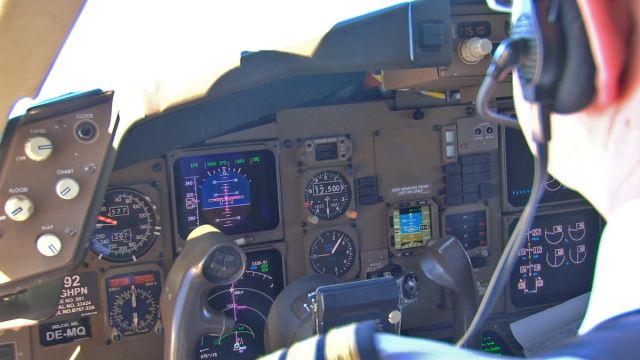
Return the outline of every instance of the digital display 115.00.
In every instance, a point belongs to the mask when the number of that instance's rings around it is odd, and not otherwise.
[[[275,159],[274,154],[268,150],[249,151],[212,154],[184,157],[177,160],[174,165],[176,201],[179,233],[184,239],[196,227],[206,224],[214,226],[225,234],[238,234],[273,229],[279,224],[278,192]]]

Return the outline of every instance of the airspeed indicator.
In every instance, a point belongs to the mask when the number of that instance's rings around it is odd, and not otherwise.
[[[157,225],[157,218],[154,207],[145,195],[130,189],[114,189],[107,192],[97,218],[91,243],[91,248],[100,258],[115,262],[135,261],[151,248],[156,239],[160,229]]]

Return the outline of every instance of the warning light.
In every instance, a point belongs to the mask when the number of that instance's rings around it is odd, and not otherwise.
[[[352,220],[355,220],[358,216],[358,212],[354,210],[350,210],[345,213],[346,217]]]

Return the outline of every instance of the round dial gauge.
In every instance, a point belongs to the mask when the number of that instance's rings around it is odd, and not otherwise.
[[[309,256],[311,266],[314,271],[321,274],[333,275],[337,277],[341,277],[351,269],[354,263],[356,254],[356,249],[355,244],[352,238],[344,232],[337,230],[330,230],[321,233],[312,241]]]
[[[347,179],[341,174],[335,171],[325,170],[313,176],[308,182],[305,188],[304,193],[305,207],[314,215],[321,219],[328,220],[332,220],[343,214],[348,209],[351,199],[351,188]]]
[[[118,295],[110,310],[112,325],[126,336],[134,334],[149,332],[155,326],[158,319],[159,311],[158,305],[153,295],[149,290],[137,288],[134,285],[123,291]]]
[[[153,244],[158,234],[159,229],[154,211],[154,207],[146,196],[129,189],[114,189],[107,192],[98,215],[91,243],[92,250],[101,258],[116,262],[135,261],[147,251]]]
[[[106,279],[107,288],[108,316],[109,324],[112,329],[112,339],[119,342],[123,337],[144,334],[156,329],[159,325],[159,298],[161,290],[160,274],[156,271],[117,275]]]

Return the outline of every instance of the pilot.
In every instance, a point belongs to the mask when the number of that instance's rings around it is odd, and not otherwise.
[[[596,69],[596,94],[590,105],[581,111],[567,115],[551,114],[551,140],[549,144],[549,173],[569,187],[581,193],[597,209],[607,222],[600,241],[593,284],[587,311],[579,330],[579,335],[569,343],[549,354],[547,358],[598,359],[623,359],[640,357],[640,297],[636,277],[640,243],[637,227],[640,216],[640,121],[636,118],[640,111],[640,0],[577,0],[585,25]],[[388,334],[375,333],[371,324],[347,326],[293,345],[290,349],[268,355],[268,359],[318,358],[363,359],[375,358],[388,359],[463,359],[493,357],[490,355],[429,340],[411,338]],[[518,79],[514,76],[514,94],[518,118],[531,149],[535,149],[532,138],[531,104],[523,100]]]

